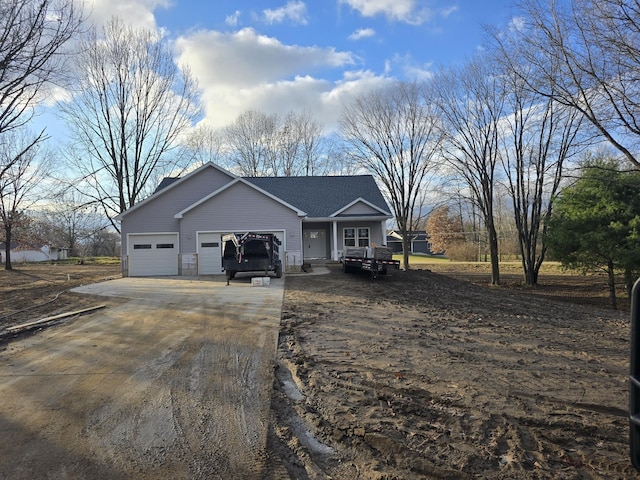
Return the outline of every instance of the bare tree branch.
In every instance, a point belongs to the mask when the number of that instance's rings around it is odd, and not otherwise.
[[[0,4],[0,134],[24,126],[31,118],[39,97],[47,86],[59,81],[63,76],[68,57],[63,47],[76,35],[80,33],[83,20],[81,9],[74,0],[3,0]]]
[[[502,44],[506,50],[517,49],[519,58],[533,67],[521,76],[530,89],[578,111],[589,121],[595,130],[640,170],[640,162],[637,151],[640,146],[640,86],[638,80],[640,73],[640,6],[637,0],[588,0],[566,4],[557,0],[523,0],[520,5],[525,14],[526,25],[519,35],[506,39],[511,45]]]
[[[5,268],[11,271],[12,267],[10,252],[15,230],[26,221],[26,211],[40,199],[36,191],[40,187],[47,172],[47,159],[41,148],[43,142],[46,138],[43,132],[34,136],[23,130],[13,130],[0,136],[0,198],[0,222],[4,236],[5,246]]]
[[[189,72],[176,66],[167,47],[158,34],[145,30],[135,30],[114,19],[104,27],[101,37],[95,30],[84,44],[79,60],[79,76],[73,100],[60,106],[63,116],[67,121],[75,142],[75,150],[71,152],[75,166],[102,205],[107,216],[111,218],[133,206],[147,194],[151,193],[151,183],[158,175],[167,174],[176,168],[181,155],[172,155],[182,134],[199,113],[195,84]]]
[[[345,107],[340,120],[341,132],[345,142],[351,147],[350,153],[357,162],[373,174],[384,187],[403,241],[404,267],[409,269],[409,234],[418,227],[414,223],[420,216],[422,205],[424,184],[435,165],[436,155],[441,145],[441,135],[436,117],[431,105],[430,93],[426,86],[413,83],[398,83],[391,86],[356,98],[353,103]]]

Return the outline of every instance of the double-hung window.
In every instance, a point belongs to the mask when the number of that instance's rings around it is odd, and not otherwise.
[[[344,228],[343,232],[344,234],[344,247],[354,247],[356,246],[361,247],[365,247],[370,245],[370,235],[369,228],[365,227],[360,227],[356,228]]]

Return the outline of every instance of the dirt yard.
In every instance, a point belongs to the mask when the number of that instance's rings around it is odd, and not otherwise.
[[[627,397],[629,312],[607,310],[606,284],[601,277],[542,277],[539,289],[521,289],[519,277],[504,277],[506,287],[487,287],[488,276],[449,272],[447,276],[426,271],[397,272],[372,282],[368,276],[344,274],[337,268],[326,276],[287,277],[278,354],[279,364],[272,405],[275,417],[269,446],[283,460],[290,478],[424,479],[610,479],[637,478],[628,458]],[[460,279],[470,278],[476,285]]]
[[[599,277],[542,277],[539,289],[522,289],[518,277],[503,276],[505,287],[488,287],[484,274],[452,271],[442,274],[420,271],[398,272],[372,282],[368,276],[345,274],[335,267],[328,275],[287,277],[272,403],[272,420],[267,448],[266,478],[432,479],[478,478],[503,479],[615,479],[637,478],[628,458],[627,395],[629,320],[628,303],[616,312],[607,308],[606,283]],[[16,272],[0,271],[0,328],[95,304],[95,299],[66,292],[70,287],[119,276],[119,266],[75,265],[16,266]]]
[[[76,311],[96,304],[96,300],[85,295],[78,295],[67,291],[75,287],[121,276],[120,264],[112,264],[102,265],[89,263],[80,265],[66,264],[33,263],[29,264],[14,264],[14,270],[8,271],[0,266],[0,330],[6,327],[72,311]]]

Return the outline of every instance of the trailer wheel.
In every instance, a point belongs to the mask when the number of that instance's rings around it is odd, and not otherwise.
[[[352,273],[353,269],[352,267],[347,265],[346,262],[343,262],[343,272],[346,273]]]
[[[275,272],[276,278],[281,278],[282,276],[282,267],[281,263],[279,263],[276,265]]]

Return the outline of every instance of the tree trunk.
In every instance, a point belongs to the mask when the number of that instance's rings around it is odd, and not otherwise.
[[[8,270],[13,270],[11,260],[11,253],[10,255],[11,247],[11,227],[8,223],[5,227],[5,269]]]
[[[410,244],[407,231],[402,231],[404,232],[401,232],[402,237],[403,253],[403,265],[405,270],[409,270],[410,267],[409,262],[409,242]]]
[[[526,256],[524,256],[522,261],[524,269],[524,281],[526,286],[529,287],[537,285],[540,267],[541,263],[538,258],[536,258],[535,252],[530,247],[526,251]]]
[[[499,254],[497,233],[494,226],[492,222],[488,227],[489,241],[489,245],[491,261],[491,285],[500,285],[499,262]]]
[[[613,261],[609,260],[607,267],[608,281],[610,302],[613,309],[617,311],[617,302],[615,288],[615,275]]]

